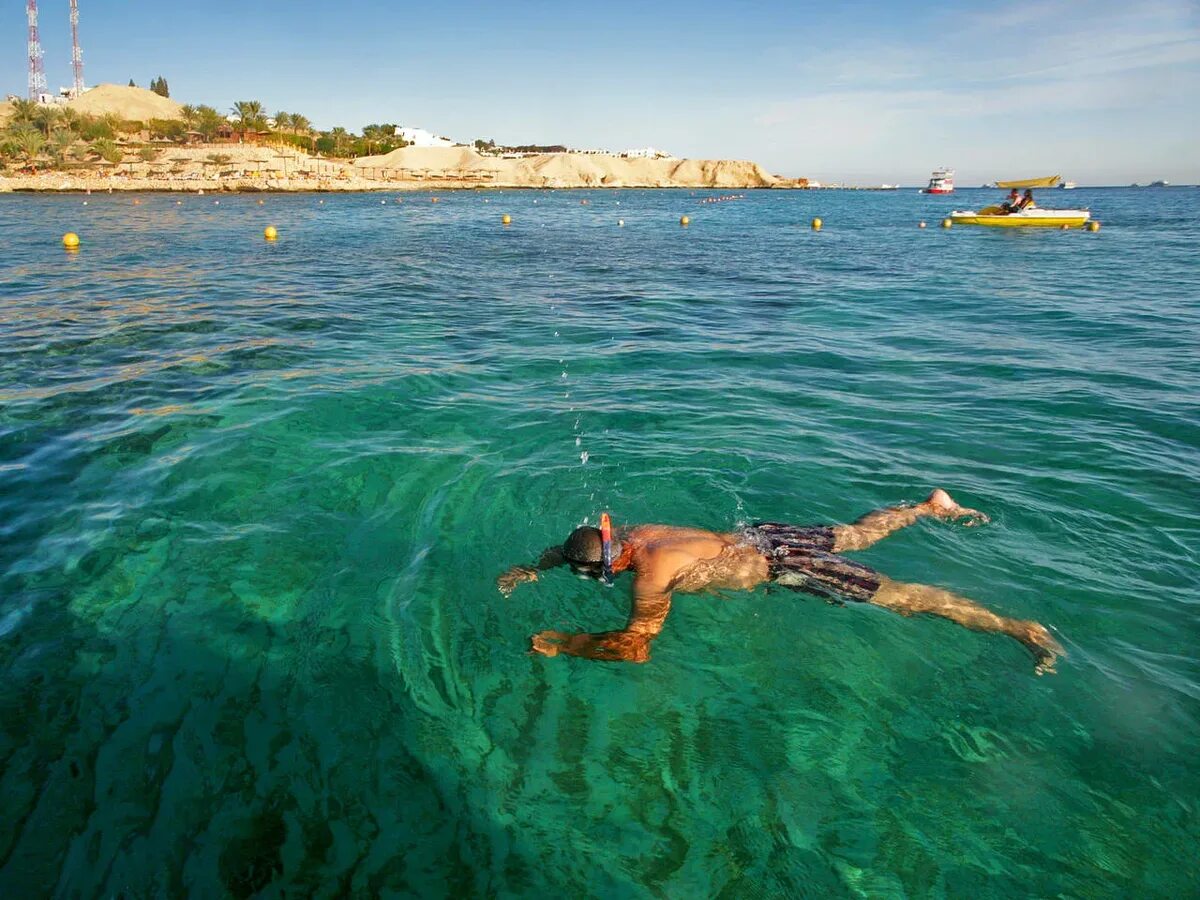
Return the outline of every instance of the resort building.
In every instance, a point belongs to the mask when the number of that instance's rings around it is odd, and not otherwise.
[[[652,147],[629,149],[620,152],[619,156],[626,158],[667,159],[674,158],[672,154]]]
[[[395,135],[405,141],[409,146],[420,147],[452,147],[457,146],[456,142],[443,137],[439,137],[424,129],[404,126],[396,126]]]

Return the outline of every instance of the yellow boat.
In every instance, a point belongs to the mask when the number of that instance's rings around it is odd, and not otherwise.
[[[1084,226],[1090,218],[1090,211],[1074,209],[1045,209],[1038,207],[1027,208],[1015,213],[1006,213],[998,206],[990,206],[977,211],[953,211],[949,218],[953,224],[990,226],[995,227],[1066,227],[1071,228]]]
[[[998,189],[1052,188],[1057,187],[1062,181],[1060,174],[1046,177],[1008,181],[998,181],[994,184]]]

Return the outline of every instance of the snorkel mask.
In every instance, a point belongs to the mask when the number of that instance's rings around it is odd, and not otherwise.
[[[612,529],[610,516],[606,511],[600,514],[600,528],[602,544],[602,583],[612,586],[614,580],[612,568],[613,559],[612,548]]]

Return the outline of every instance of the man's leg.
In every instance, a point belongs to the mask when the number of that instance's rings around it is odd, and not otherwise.
[[[907,616],[920,613],[946,618],[972,630],[1005,634],[1019,641],[1029,649],[1035,657],[1037,674],[1053,673],[1056,659],[1059,655],[1065,655],[1065,651],[1045,627],[1036,622],[1002,617],[974,602],[937,587],[897,582],[881,576],[881,585],[869,602]]]
[[[833,552],[837,553],[864,549],[899,529],[912,524],[919,519],[928,516],[947,519],[970,517],[969,525],[988,521],[987,516],[975,510],[961,507],[943,489],[935,489],[923,503],[912,505],[885,508],[868,513],[852,524],[833,526],[835,540]]]

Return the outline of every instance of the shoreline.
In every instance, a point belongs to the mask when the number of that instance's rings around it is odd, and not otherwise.
[[[703,190],[708,191],[731,190],[820,190],[791,185],[749,185],[734,187],[685,184],[537,185],[483,181],[476,182],[408,181],[368,182],[360,179],[350,183],[257,184],[253,183],[193,182],[185,185],[174,183],[164,184],[155,179],[133,180],[120,183],[49,185],[37,182],[34,177],[0,178],[0,194],[83,194],[132,193],[195,194],[201,191],[205,194],[359,193],[486,190],[523,191],[568,190]]]

